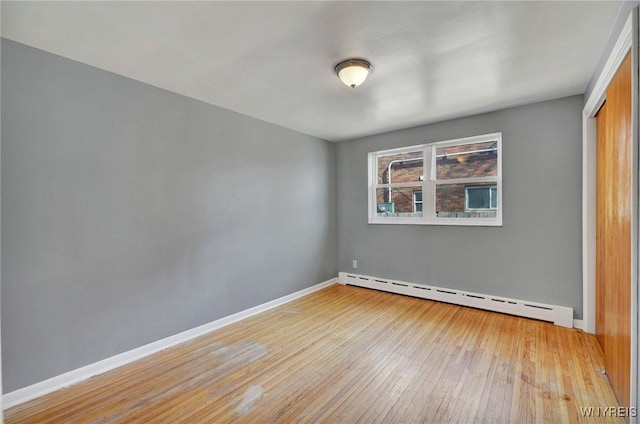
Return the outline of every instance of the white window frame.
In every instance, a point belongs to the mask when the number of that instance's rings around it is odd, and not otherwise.
[[[368,153],[368,223],[373,224],[399,224],[432,225],[485,226],[502,226],[502,132],[411,146]],[[435,198],[436,186],[440,184],[462,184],[493,183],[497,186],[497,202],[496,217],[480,218],[465,218],[437,217],[435,209]],[[436,149],[444,147],[479,143],[496,141],[497,151],[497,175],[489,177],[478,177],[442,180],[436,180]],[[402,187],[422,187],[423,216],[413,217],[377,216],[377,189],[399,188]],[[423,151],[423,181],[383,184],[378,183],[377,167],[378,157],[406,153]]]

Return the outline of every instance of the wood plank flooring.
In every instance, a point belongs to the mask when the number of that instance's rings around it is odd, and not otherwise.
[[[548,323],[349,286],[334,285],[320,291],[128,365],[4,411],[6,423],[142,423],[155,422],[178,423],[320,423],[503,423],[624,422],[617,418],[583,418],[579,408],[617,406],[615,397],[602,369],[602,354],[594,336]]]

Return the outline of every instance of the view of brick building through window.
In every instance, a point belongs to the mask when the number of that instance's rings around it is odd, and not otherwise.
[[[497,175],[497,144],[493,141],[470,144],[466,144],[436,148],[436,196],[436,216],[472,216],[495,217],[497,205],[497,187],[495,182],[482,183],[476,182],[471,183],[463,182],[447,183],[447,180],[495,176]],[[422,216],[422,179],[430,176],[423,176],[423,151],[419,151],[382,156],[378,157],[378,184],[415,183],[415,186],[394,187],[377,189],[376,196],[378,207],[378,213],[402,214],[406,216]]]

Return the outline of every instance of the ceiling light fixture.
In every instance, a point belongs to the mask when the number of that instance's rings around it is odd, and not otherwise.
[[[334,69],[340,80],[346,85],[354,89],[363,83],[371,72],[371,63],[363,59],[347,59],[337,64]]]

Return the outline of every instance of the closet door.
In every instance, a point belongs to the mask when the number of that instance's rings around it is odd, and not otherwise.
[[[631,146],[632,90],[631,55],[628,54],[607,89],[606,101],[596,118],[597,128],[596,245],[596,335],[604,352],[606,372],[621,405],[630,406],[631,301],[631,261],[632,181]]]

